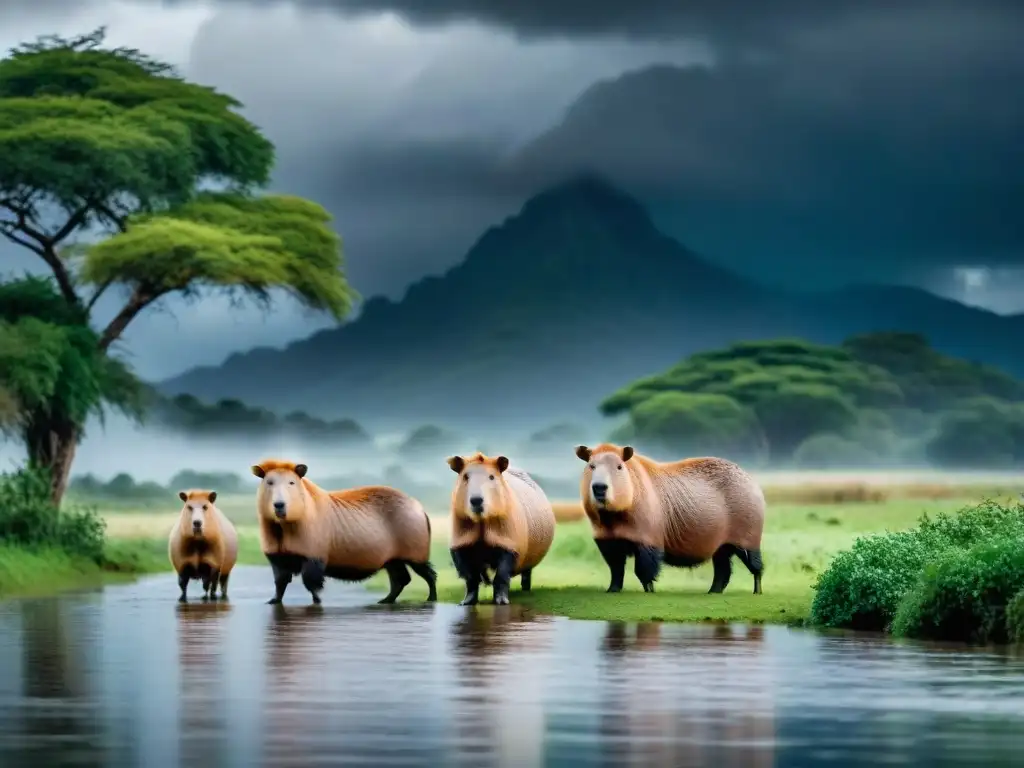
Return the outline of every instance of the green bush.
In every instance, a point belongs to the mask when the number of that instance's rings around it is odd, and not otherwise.
[[[12,473],[0,474],[0,497],[6,501],[0,509],[0,542],[29,548],[52,547],[62,549],[70,554],[89,558],[99,563],[104,559],[105,523],[94,510],[81,508],[58,508],[51,500],[49,475],[43,470],[23,469]]]
[[[968,550],[955,548],[947,551],[938,562],[927,566],[918,584],[902,600],[893,621],[893,633],[900,636],[937,640],[1004,643],[1010,639],[1007,617],[1007,605],[1024,587],[1024,539],[1003,539],[982,544]]]
[[[890,625],[903,598],[917,583],[926,564],[937,561],[950,549],[966,549],[982,542],[1024,539],[1024,504],[1004,506],[992,501],[987,501],[952,514],[944,514],[931,518],[923,515],[916,529],[857,538],[851,549],[837,555],[817,580],[811,611],[811,622],[822,626],[881,631]]]
[[[1021,589],[1010,601],[1007,606],[1006,613],[1006,622],[1009,639],[1017,644],[1024,643],[1024,589]]]
[[[107,482],[99,480],[90,474],[74,478],[69,485],[69,491],[74,495],[81,498],[92,499],[98,498],[122,501],[150,501],[164,499],[173,494],[169,489],[157,483],[148,480],[138,484],[131,475],[126,473],[120,473]]]
[[[820,626],[871,631],[882,631],[889,625],[903,596],[914,584],[928,554],[926,547],[915,530],[859,537],[850,549],[837,555],[817,580],[811,610],[811,622]]]

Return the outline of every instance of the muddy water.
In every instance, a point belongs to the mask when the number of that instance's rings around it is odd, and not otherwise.
[[[231,604],[178,606],[172,577],[161,576],[89,593],[0,604],[0,766],[311,766],[315,765],[526,766],[782,766],[898,764],[913,765],[1020,765],[1024,741],[1024,660],[990,653],[896,645],[882,640],[827,637],[779,628],[705,627],[567,621],[532,615],[512,607],[376,606],[364,591],[331,583],[319,610],[307,606],[301,590],[293,590],[282,607],[264,605],[271,586],[266,568],[236,570]]]

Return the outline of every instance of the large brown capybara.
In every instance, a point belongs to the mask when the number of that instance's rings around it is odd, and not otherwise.
[[[551,503],[541,488],[525,471],[509,468],[509,459],[504,456],[490,458],[479,452],[470,457],[453,456],[447,460],[449,467],[459,476],[452,494],[452,529],[450,546],[453,562],[459,575],[466,582],[466,594],[460,605],[477,604],[480,581],[486,580],[486,568],[494,569],[493,600],[495,604],[508,605],[511,577],[520,575],[522,591],[530,591],[533,570],[546,555],[553,541],[556,522]]]
[[[285,461],[267,460],[250,468],[262,481],[256,497],[261,547],[272,567],[276,591],[269,604],[279,604],[294,575],[301,574],[303,584],[311,594],[314,604],[319,604],[325,577],[348,581],[364,581],[383,569],[389,574],[390,591],[379,603],[393,603],[411,580],[409,568],[426,581],[429,589],[428,602],[436,601],[436,573],[429,560],[431,537],[430,521],[420,502],[397,489],[384,486],[371,486],[327,492],[306,478],[307,465]]]
[[[612,574],[608,592],[622,591],[626,557],[635,556],[635,574],[647,592],[652,592],[662,564],[679,567],[694,567],[711,559],[715,570],[709,593],[723,593],[731,578],[731,556],[737,555],[754,577],[754,594],[761,594],[762,557],[760,552],[766,503],[761,488],[753,478],[735,463],[715,457],[695,458],[662,464],[635,453],[632,447],[604,443],[593,449],[580,445],[575,454],[587,464],[581,478],[581,495],[584,508],[592,526],[594,539]]]
[[[217,497],[216,491],[191,490],[179,492],[179,497],[184,503],[179,519],[170,532],[168,550],[170,560],[178,576],[178,583],[181,591],[179,602],[187,602],[186,592],[190,580],[201,579],[204,591],[203,600],[217,599],[216,592],[219,582],[221,599],[227,599],[227,587],[230,574],[237,561],[238,545],[237,533],[232,523],[215,505]]]

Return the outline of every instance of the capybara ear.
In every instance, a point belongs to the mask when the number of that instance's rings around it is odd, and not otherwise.
[[[578,458],[585,462],[590,460],[592,453],[591,449],[584,445],[578,445],[575,452]]]
[[[181,501],[184,502],[188,500],[188,494],[184,491],[180,491],[178,495]]]
[[[496,464],[499,474],[505,472],[508,467],[510,463],[508,458],[504,456],[499,456],[496,460]]]
[[[308,466],[304,464],[296,464],[295,467],[295,472],[299,478],[304,478],[308,471]]]
[[[252,474],[257,477],[261,479],[265,477],[265,471],[261,465],[252,465],[251,470]]]
[[[629,460],[633,457],[634,453],[633,447],[627,445],[622,448],[622,458],[624,462]]]
[[[463,469],[465,465],[464,459],[460,456],[452,456],[447,459],[447,463],[454,473],[460,473]]]
[[[210,491],[208,495],[209,501],[211,503],[215,503],[217,498],[217,492],[215,491]]]

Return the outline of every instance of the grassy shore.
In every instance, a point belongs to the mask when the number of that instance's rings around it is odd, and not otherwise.
[[[923,513],[951,512],[986,498],[1012,498],[1018,493],[1007,488],[976,485],[953,486],[929,482],[895,485],[854,483],[821,483],[765,488],[770,504],[763,545],[765,571],[762,596],[752,595],[752,576],[734,559],[733,579],[725,595],[706,595],[713,576],[710,563],[693,570],[665,568],[653,594],[645,594],[628,569],[624,593],[607,596],[608,570],[597,551],[578,503],[558,503],[555,508],[560,521],[551,552],[534,573],[532,593],[518,593],[518,580],[514,580],[511,598],[540,612],[582,619],[692,621],[707,620],[799,624],[807,620],[814,580],[835,554],[849,547],[858,535],[912,527]],[[113,548],[123,546],[126,552],[165,552],[166,536],[177,517],[173,500],[164,513],[117,505],[104,511]],[[238,525],[241,563],[267,564],[259,551],[251,496],[222,498],[218,505]],[[457,603],[465,592],[452,567],[447,543],[448,523],[445,514],[433,517],[434,540],[432,558],[439,573],[439,599]],[[401,597],[403,601],[423,600],[427,589],[416,576]],[[387,590],[387,577],[381,573],[367,583],[371,589]]]

